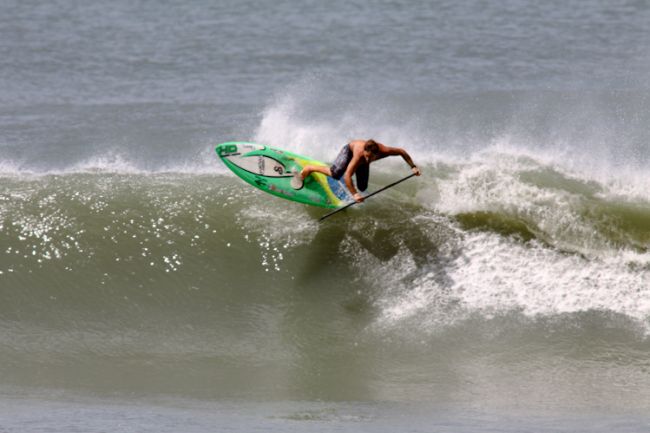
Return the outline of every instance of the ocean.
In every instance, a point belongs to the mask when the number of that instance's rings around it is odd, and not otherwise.
[[[650,88],[650,3],[643,1],[331,1],[27,1],[5,0],[0,3],[0,432],[289,432],[638,432],[650,430]],[[327,210],[278,199],[246,185],[221,163],[213,148],[223,141],[254,141],[332,162],[343,143],[366,137],[407,150],[424,173],[320,223]],[[399,157],[373,163],[370,192],[411,173]]]

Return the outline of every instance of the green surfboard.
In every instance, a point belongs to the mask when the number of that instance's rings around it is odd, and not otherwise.
[[[303,156],[261,144],[246,142],[227,142],[218,145],[215,149],[217,154],[227,167],[246,182],[270,194],[286,199],[306,204],[328,208],[337,208],[350,202],[352,198],[343,181],[334,179],[320,173],[313,173],[305,179],[303,186],[297,190],[291,186],[294,171],[299,171],[306,165],[315,165],[328,166],[325,163]]]

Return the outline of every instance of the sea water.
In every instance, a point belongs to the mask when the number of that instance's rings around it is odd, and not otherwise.
[[[6,1],[0,4],[0,430],[10,432],[67,431],[273,431],[636,432],[650,430],[650,147],[650,32],[650,5],[644,1],[608,2],[276,1],[112,1]],[[233,176],[219,161],[213,147],[229,140],[258,141],[330,162],[344,143],[358,137],[406,148],[424,173],[319,224],[323,211],[266,195]],[[370,191],[411,173],[398,157],[373,163]]]

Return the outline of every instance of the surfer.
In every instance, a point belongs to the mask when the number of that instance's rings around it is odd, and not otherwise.
[[[367,140],[354,140],[344,146],[339,153],[331,167],[324,166],[308,165],[303,168],[301,172],[296,173],[292,186],[297,189],[302,187],[304,179],[312,173],[316,172],[324,174],[338,180],[343,176],[346,185],[356,202],[361,202],[365,199],[357,190],[352,181],[352,174],[355,174],[358,190],[363,191],[367,190],[369,175],[369,164],[377,160],[390,156],[401,156],[411,168],[414,174],[421,175],[420,170],[413,162],[410,156],[404,149],[385,145],[371,139]]]

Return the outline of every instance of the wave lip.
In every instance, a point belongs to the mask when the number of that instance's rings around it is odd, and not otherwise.
[[[222,174],[228,172],[214,155],[212,148],[206,147],[196,154],[183,157],[173,161],[142,160],[122,152],[110,151],[103,152],[79,161],[66,164],[62,166],[40,165],[6,159],[0,159],[0,176],[8,177],[89,174],[136,174],[140,175],[170,173],[187,174]]]
[[[426,206],[454,217],[467,229],[478,229],[483,228],[506,234],[518,234],[525,239],[535,238],[556,248],[588,255],[608,254],[619,249],[645,252],[650,241],[650,227],[643,223],[650,217],[650,201],[634,195],[623,196],[615,185],[600,182],[565,170],[558,166],[515,154],[484,152],[467,162],[445,163],[433,174],[436,178],[434,199]]]

